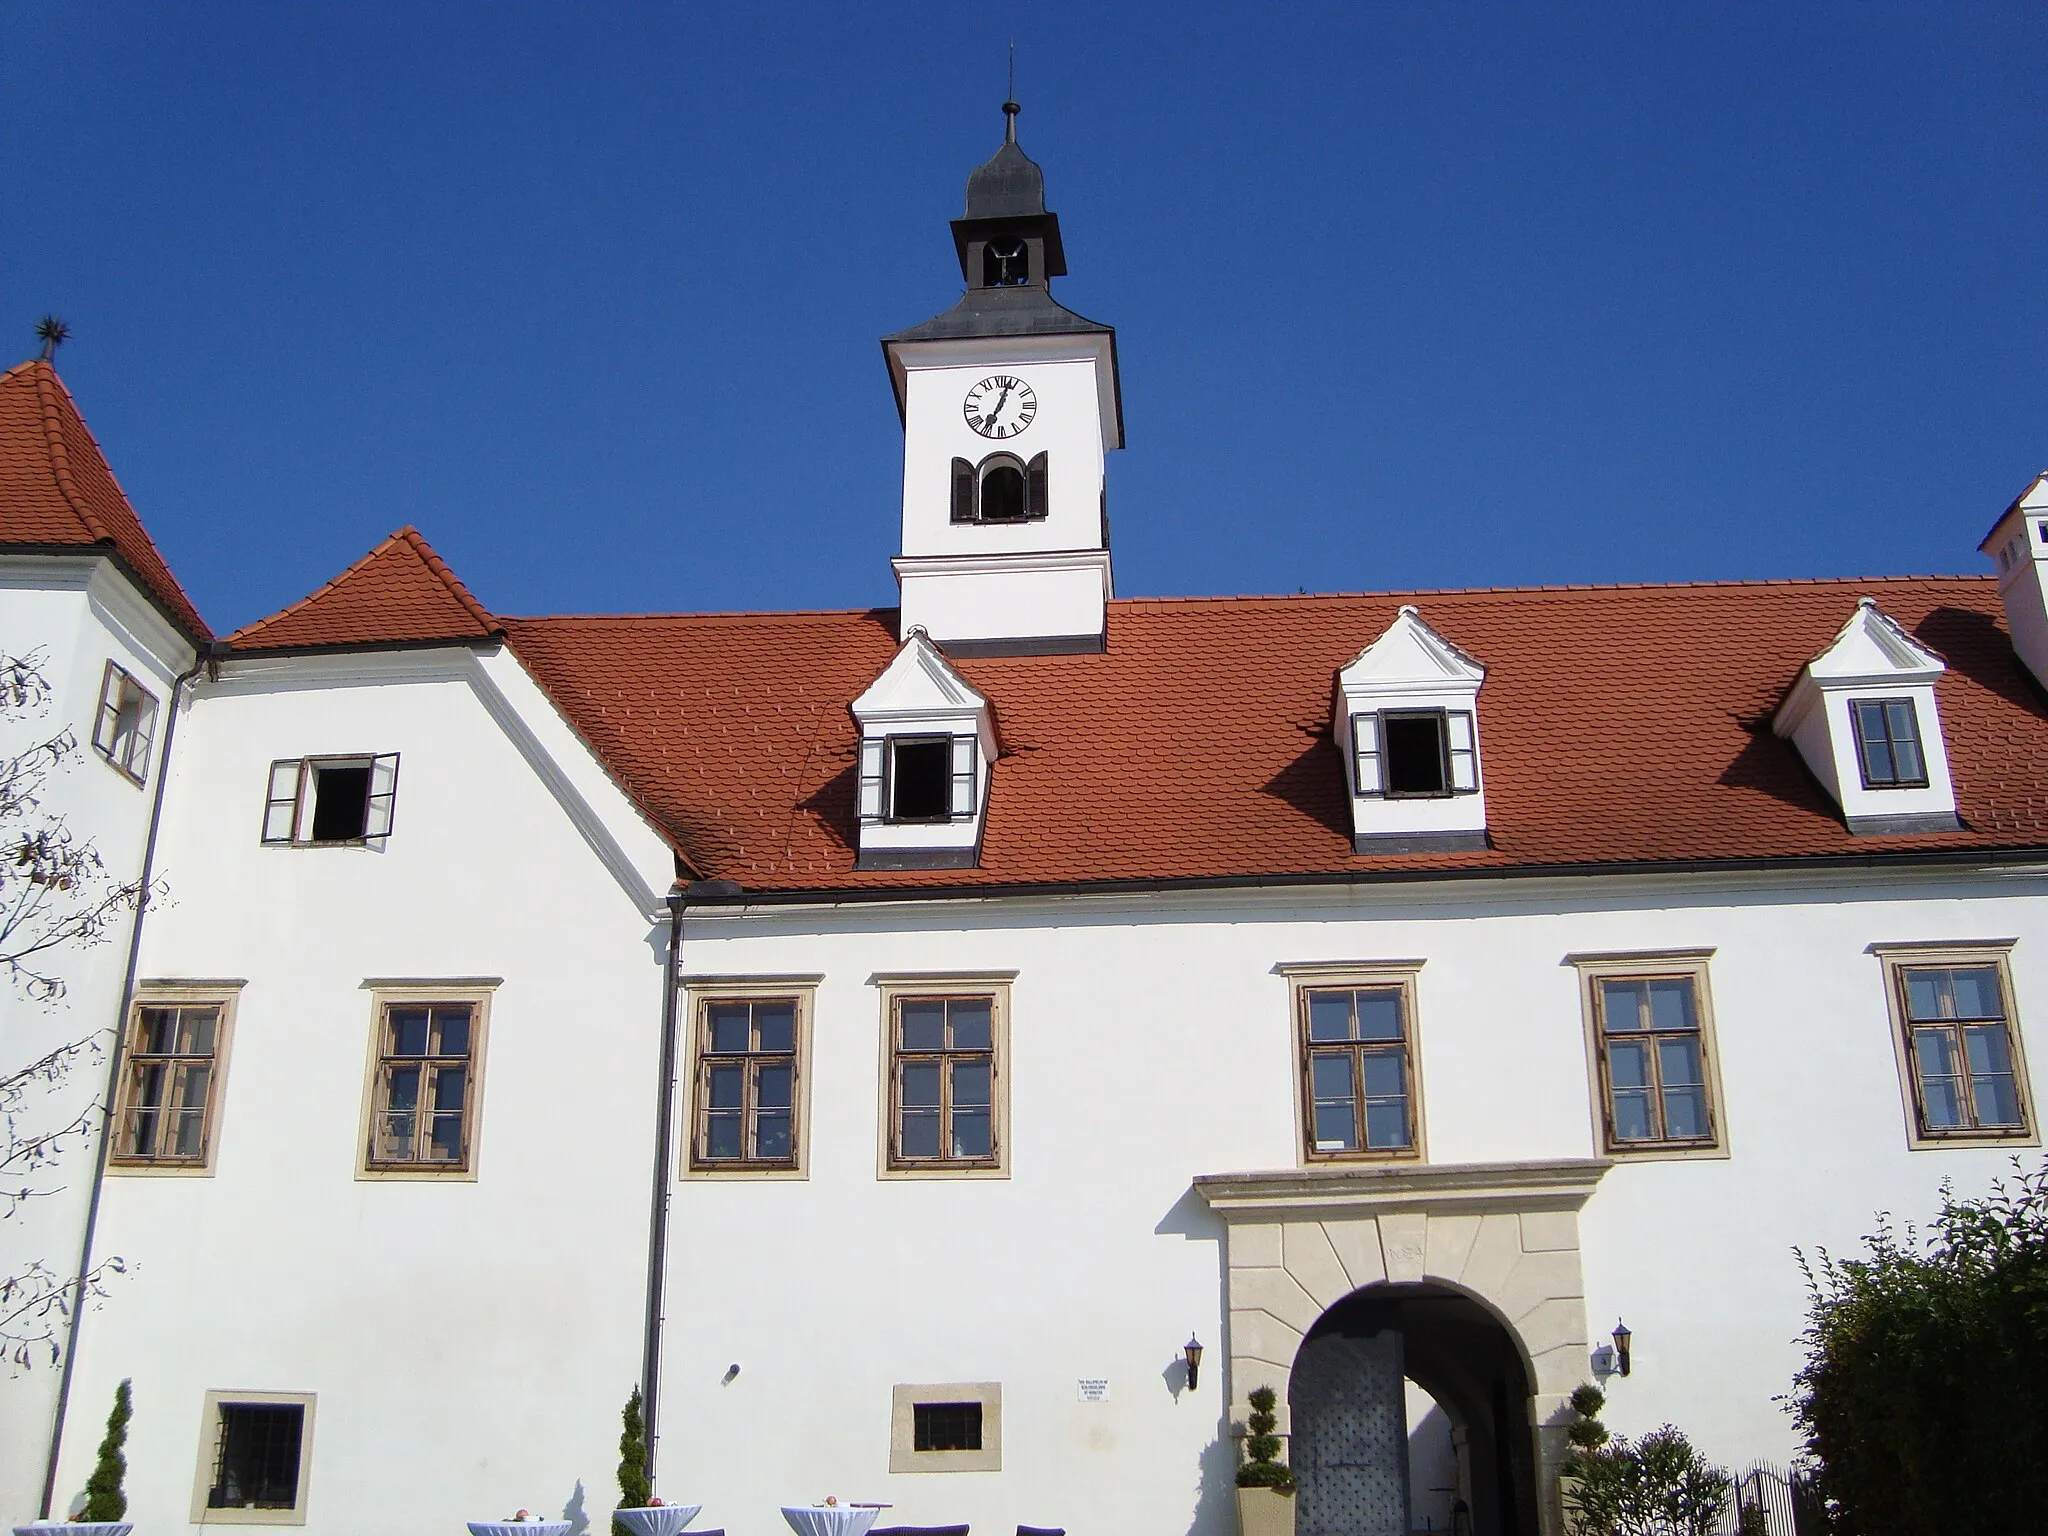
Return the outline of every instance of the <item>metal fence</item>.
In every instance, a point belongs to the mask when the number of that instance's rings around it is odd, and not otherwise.
[[[1720,1536],[1827,1536],[1828,1528],[1822,1502],[1813,1474],[1801,1468],[1785,1469],[1759,1462],[1735,1478],[1733,1496],[1720,1524]]]

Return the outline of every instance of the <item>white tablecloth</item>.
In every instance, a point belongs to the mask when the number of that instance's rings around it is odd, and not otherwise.
[[[569,1521],[530,1520],[524,1521],[472,1521],[466,1523],[471,1536],[567,1536],[573,1527]]]
[[[858,1508],[847,1506],[800,1506],[782,1508],[781,1513],[797,1536],[864,1536],[874,1524],[880,1511],[874,1507]]]
[[[701,1511],[701,1506],[672,1504],[616,1510],[613,1519],[639,1536],[676,1536]]]

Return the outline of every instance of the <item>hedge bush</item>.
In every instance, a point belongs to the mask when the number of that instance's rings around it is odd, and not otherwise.
[[[2014,1177],[1978,1199],[1960,1200],[1947,1183],[1928,1239],[1909,1226],[1901,1236],[1882,1216],[1861,1258],[1837,1260],[1822,1249],[1811,1263],[1800,1254],[1810,1291],[1804,1363],[1790,1398],[1839,1529],[1861,1536],[1920,1536],[1935,1530],[1969,1531],[1974,1536],[2039,1536],[2048,1506],[2048,1163],[2029,1173],[2014,1159]]]

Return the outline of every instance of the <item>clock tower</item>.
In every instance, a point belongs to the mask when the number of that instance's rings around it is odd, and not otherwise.
[[[1063,308],[1050,296],[1049,280],[1066,272],[1058,219],[1045,208],[1043,174],[1016,143],[1017,103],[1005,102],[1005,142],[968,180],[965,213],[950,226],[967,291],[953,308],[920,325],[884,338],[883,346],[905,432],[901,555],[893,562],[901,594],[901,636],[918,627],[956,656],[1097,652],[1105,646],[1107,601],[1113,594],[1104,487],[1104,456],[1123,442],[1114,330]]]

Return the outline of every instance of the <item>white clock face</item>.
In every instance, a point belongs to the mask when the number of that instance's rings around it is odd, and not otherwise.
[[[1009,375],[992,375],[975,384],[968,392],[963,403],[963,413],[970,428],[984,437],[1000,440],[1017,436],[1030,425],[1036,414],[1035,394],[1025,380]]]

